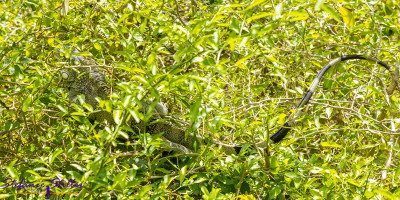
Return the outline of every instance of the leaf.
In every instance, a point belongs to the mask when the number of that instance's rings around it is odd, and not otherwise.
[[[327,147],[331,147],[344,148],[342,146],[334,142],[330,141],[328,142],[323,142],[319,143],[322,145],[320,146]]]
[[[266,0],[254,0],[256,1],[252,1],[254,2],[250,4],[245,10],[248,10],[264,2]]]
[[[278,159],[277,160],[276,156],[272,156],[270,157],[271,163],[271,168],[273,171],[273,173],[277,173],[278,172],[280,167]]]
[[[259,121],[254,121],[250,124],[251,126],[256,125],[262,125],[263,123]]]
[[[116,124],[121,124],[122,122],[122,110],[117,109],[119,110],[114,110],[113,113],[113,117]]]
[[[315,5],[314,11],[315,9],[315,11],[319,11],[321,6],[324,2],[326,0],[318,0],[316,4]]]
[[[24,100],[22,104],[22,111],[25,112],[26,112],[31,105],[32,101],[31,95],[28,95],[28,97],[24,99]]]
[[[235,65],[238,66],[243,62],[247,60],[253,56],[255,54],[250,54],[248,55],[244,57],[243,57],[236,62]]]
[[[180,184],[182,185],[183,182],[185,178],[187,170],[187,165],[186,165],[182,168],[181,169],[179,175]]]
[[[283,5],[284,4],[280,3],[275,7],[275,13],[277,16],[281,16]]]
[[[52,45],[54,42],[54,38],[49,38],[47,41],[49,45]]]
[[[364,194],[367,199],[369,199],[373,197],[374,195],[374,193],[370,191],[367,190],[367,192],[366,190]]]
[[[274,187],[269,193],[269,199],[274,199],[280,194],[282,190],[282,186],[280,185],[278,185]]]
[[[94,48],[98,50],[99,52],[101,49],[101,45],[97,43],[94,43]]]
[[[7,166],[4,168],[6,168],[12,179],[16,179],[18,177],[18,173],[13,166]]]
[[[195,122],[199,121],[198,120],[198,115],[201,104],[202,98],[203,97],[199,96],[196,101],[192,106],[190,110],[190,114],[191,122],[193,126],[193,129],[196,130],[198,128],[199,124]]]
[[[73,55],[77,56],[92,56],[92,54],[91,53],[87,51],[82,51],[84,52],[80,52]]]
[[[284,174],[287,178],[288,177],[293,179],[298,177],[298,175],[296,173],[292,172],[287,172]]]
[[[391,95],[391,99],[396,103],[398,103],[399,102],[397,98],[396,96],[395,98],[394,94],[392,97]]]
[[[249,23],[254,20],[262,18],[273,15],[273,14],[266,12],[262,12],[258,13],[254,15],[248,19],[247,18],[247,23]]]
[[[304,193],[308,192],[307,191],[307,188],[314,182],[320,179],[321,178],[312,178],[314,179],[310,179],[309,182],[308,180],[304,187]]]
[[[325,4],[321,4],[321,6],[320,6],[324,11],[328,12],[331,16],[332,17],[337,21],[339,22],[343,22],[342,21],[338,13],[332,8]]]
[[[345,181],[352,185],[359,187],[360,185],[356,180],[352,179],[348,179]]]
[[[358,150],[372,148],[378,146],[378,144],[368,144],[367,145],[363,145],[360,147],[356,149]]]
[[[234,17],[233,16],[230,26],[232,29],[233,30],[237,33],[238,33],[240,32],[240,28],[239,21]]]
[[[128,72],[137,73],[135,72],[140,73],[145,73],[145,71],[139,68],[129,67],[116,67],[116,68],[124,70]]]
[[[10,194],[0,194],[0,199],[2,199],[7,198],[11,196]]]
[[[32,170],[28,170],[25,172],[27,172],[34,175],[38,177],[41,177],[41,175]]]
[[[295,17],[289,21],[294,21],[305,20],[309,18],[309,15],[306,10],[302,9],[298,10],[290,12],[288,16]]]
[[[339,10],[342,16],[344,21],[348,26],[353,27],[355,23],[355,20],[353,15],[351,11],[351,10],[348,9],[343,7],[338,7]]]
[[[327,117],[330,118],[333,111],[333,108],[331,107],[327,107],[326,109]]]
[[[399,198],[394,196],[391,192],[381,189],[380,189],[376,191],[375,192],[379,194],[380,194],[388,199],[399,199]]]
[[[288,115],[281,113],[283,114],[279,114],[278,121],[280,125],[283,125],[285,121],[285,117]]]
[[[84,171],[84,167],[83,169],[80,165],[76,164],[71,164],[71,166],[80,171]]]
[[[265,56],[265,58],[267,58],[269,60],[273,62],[280,63],[275,57],[271,55],[272,56]]]
[[[63,151],[62,149],[57,149],[59,150],[55,150],[57,151],[55,152],[51,155],[49,157],[49,164],[53,163],[53,162],[57,156],[61,154]]]

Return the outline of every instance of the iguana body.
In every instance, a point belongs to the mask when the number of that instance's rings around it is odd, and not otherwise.
[[[70,60],[69,60],[72,65],[83,65],[86,67],[78,67],[77,70],[67,69],[62,71],[62,75],[65,80],[66,86],[69,90],[69,98],[72,103],[78,103],[78,95],[85,94],[85,102],[89,104],[94,108],[97,108],[99,102],[95,99],[98,97],[104,100],[108,99],[110,92],[107,88],[106,80],[104,74],[94,67],[88,67],[97,65],[95,61],[87,57],[77,56],[71,56]],[[127,123],[135,130],[142,131],[147,130],[145,131],[153,135],[163,132],[162,138],[169,147],[183,153],[188,153],[194,149],[193,144],[194,136],[189,134],[185,140],[185,130],[167,121],[163,121],[146,126],[146,130],[144,124],[142,121],[138,123],[132,118]],[[92,114],[89,119],[100,121],[107,120],[109,123],[114,124],[114,120],[111,113],[105,111],[101,111]],[[168,114],[168,109],[163,104],[157,103],[153,110],[153,114],[150,120],[154,120],[161,119],[163,116]],[[240,147],[232,147],[222,146],[223,151],[228,154],[233,154],[240,150]],[[146,110],[151,102],[143,102],[143,107],[142,112]],[[72,49],[72,53],[74,54],[78,53],[77,49]],[[63,49],[57,49],[57,52],[63,52]],[[202,140],[200,137],[198,141]]]

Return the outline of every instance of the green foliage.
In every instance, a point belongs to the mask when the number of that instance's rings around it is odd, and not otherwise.
[[[281,1],[195,1],[169,0],[71,1],[5,0],[0,6],[0,167],[0,181],[10,178],[30,183],[50,183],[55,178],[66,180],[73,179],[84,184],[83,188],[52,189],[60,199],[331,199],[396,199],[400,194],[398,187],[400,171],[398,156],[399,144],[396,135],[393,139],[387,134],[398,127],[399,94],[388,98],[383,90],[391,81],[390,75],[377,65],[361,61],[339,64],[328,72],[299,124],[282,143],[269,146],[269,154],[263,149],[246,148],[239,155],[225,155],[217,145],[205,145],[192,154],[183,155],[163,152],[161,136],[135,132],[125,122],[130,119],[149,121],[152,112],[140,113],[141,99],[150,99],[167,103],[173,119],[187,125],[190,133],[232,144],[254,144],[265,140],[285,122],[289,110],[293,108],[318,72],[330,59],[346,54],[362,54],[376,57],[392,65],[398,60],[399,44],[399,1]],[[74,46],[81,51],[80,55],[93,57],[107,75],[107,80],[113,92],[111,100],[101,101],[99,108],[94,109],[79,96],[79,105],[69,103],[67,90],[62,84],[60,70],[66,65],[55,56],[55,49],[65,45]],[[1,190],[0,198],[18,199],[45,198],[46,194],[17,194],[17,188],[9,188]],[[87,116],[102,109],[112,113],[117,125],[93,122]],[[385,167],[389,154],[393,155],[390,166]],[[71,57],[71,51],[65,50],[65,57]]]

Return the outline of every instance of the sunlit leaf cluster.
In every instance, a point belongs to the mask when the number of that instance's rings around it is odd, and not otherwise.
[[[50,184],[54,178],[67,180],[72,179],[83,184],[83,188],[54,188],[52,198],[65,199],[399,199],[400,193],[399,140],[399,90],[390,95],[385,91],[392,80],[391,75],[377,64],[365,61],[350,61],[336,65],[326,73],[309,104],[289,135],[279,144],[269,144],[266,148],[256,147],[262,141],[269,142],[268,138],[284,124],[320,69],[332,59],[343,55],[360,54],[377,58],[394,67],[399,59],[400,9],[398,0],[372,1],[305,1],[293,0],[289,1],[171,0],[121,0],[115,1],[23,0],[3,0],[0,7],[0,187],[6,178],[32,183]],[[151,112],[141,112],[141,99],[165,103],[170,111],[167,119],[188,130],[186,134],[193,134],[228,144],[241,144],[245,148],[237,155],[226,155],[218,144],[201,144],[192,154],[181,154],[165,150],[161,136],[135,132],[123,123],[130,118],[147,121],[151,118]],[[57,48],[65,48],[64,58],[69,59],[73,52],[65,46],[73,46],[81,52],[77,55],[93,58],[106,76],[107,84],[111,91],[110,100],[101,100],[97,109],[85,103],[85,96],[79,96],[77,104],[71,103],[63,79],[62,71],[69,64],[57,56]],[[21,194],[16,187],[0,190],[0,198],[21,199],[46,199],[45,191],[35,194]],[[99,111],[112,112],[116,125],[89,120],[90,113]]]

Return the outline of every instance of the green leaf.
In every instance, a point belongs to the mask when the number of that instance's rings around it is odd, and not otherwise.
[[[367,190],[367,192],[366,190],[364,194],[367,199],[369,199],[373,197],[374,195],[374,193],[370,191]]]
[[[12,166],[5,166],[5,167],[7,170],[12,179],[16,179],[18,177],[18,173],[14,167]]]
[[[100,44],[98,43],[94,43],[94,48],[99,51],[102,49]]]
[[[315,11],[319,11],[321,6],[322,5],[323,5],[325,0],[318,0],[316,4],[315,5],[314,11],[315,9]]]
[[[282,186],[280,185],[278,185],[271,189],[269,193],[269,198],[267,199],[276,199],[276,197],[280,194],[282,190]]]
[[[252,57],[254,54],[250,54],[248,55],[244,57],[243,57],[236,62],[235,65],[238,66],[245,61]]]
[[[116,124],[121,124],[122,122],[122,115],[123,111],[118,109],[117,109],[113,111],[113,117]]]
[[[355,186],[359,187],[360,185],[356,180],[352,179],[346,179],[346,183],[347,182]]]
[[[230,27],[233,29],[231,30],[233,30],[237,33],[241,32],[240,31],[240,25],[238,20],[234,17],[233,16]]]
[[[247,23],[249,23],[254,20],[262,18],[273,15],[273,14],[266,12],[262,12],[258,13],[247,19]]]
[[[53,163],[53,162],[57,156],[61,154],[63,151],[62,149],[59,149],[57,150],[52,154],[49,156],[49,164]]]
[[[393,94],[391,97],[391,101],[392,100],[396,103],[398,103],[399,102],[397,98],[397,96],[396,98]]]
[[[12,194],[0,194],[0,199],[9,198],[11,195]]]
[[[71,166],[78,170],[82,172],[83,170],[84,172],[84,167],[83,169],[80,165],[76,164],[71,164]]]
[[[333,111],[333,108],[331,107],[327,107],[326,110],[327,117],[330,118]]]
[[[353,27],[355,23],[355,20],[351,10],[348,9],[343,7],[338,7],[339,10],[342,16],[344,21],[348,26]]]
[[[325,147],[329,147],[344,148],[342,146],[334,142],[330,141],[328,142],[323,142],[319,143],[321,144],[321,146]]]
[[[283,5],[284,4],[280,3],[279,4],[275,6],[275,14],[280,17],[282,14]]]
[[[394,196],[391,192],[386,190],[380,189],[379,189],[374,192],[382,195],[382,196],[387,198],[388,199],[393,199],[398,200],[399,198]]]
[[[187,165],[185,165],[185,166],[181,168],[179,172],[180,172],[179,175],[180,184],[182,185],[183,182],[185,178],[187,170]]]
[[[271,61],[279,64],[280,63],[275,57],[271,55],[272,56],[266,56],[264,57]]]
[[[307,188],[314,182],[322,178],[313,178],[308,181],[307,182],[304,187],[304,193],[306,193],[307,192]]]
[[[22,111],[25,112],[26,112],[31,105],[32,103],[32,97],[33,96],[29,95],[23,100],[22,107]]]
[[[52,45],[54,42],[54,38],[48,38],[47,42],[48,42],[49,45]]]
[[[305,20],[309,18],[309,15],[307,11],[303,9],[299,9],[301,10],[296,10],[289,13],[288,16],[293,17],[290,21],[294,21]]]
[[[41,177],[41,175],[32,170],[28,170],[25,172],[27,172],[38,177]]]
[[[200,108],[202,100],[202,98],[203,97],[199,96],[196,101],[192,106],[190,110],[190,116],[193,129],[194,130],[196,130],[199,126],[200,124],[198,122],[199,120],[198,115]]]
[[[244,10],[248,10],[266,1],[264,0],[255,0]]]
[[[278,159],[277,160],[276,156],[272,156],[270,157],[271,163],[271,168],[275,174],[276,173],[279,171],[280,165]]]
[[[324,11],[328,12],[331,16],[332,17],[338,22],[342,22],[342,21],[339,14],[332,8],[326,4],[321,4],[321,6],[320,6]]]
[[[54,106],[55,104],[57,108],[59,108],[64,114],[66,111],[66,109],[64,105],[60,103],[56,103],[58,102],[54,103]]]
[[[280,115],[279,113],[278,120],[279,124],[282,125],[285,123],[285,118],[287,115],[283,113],[281,113]]]

